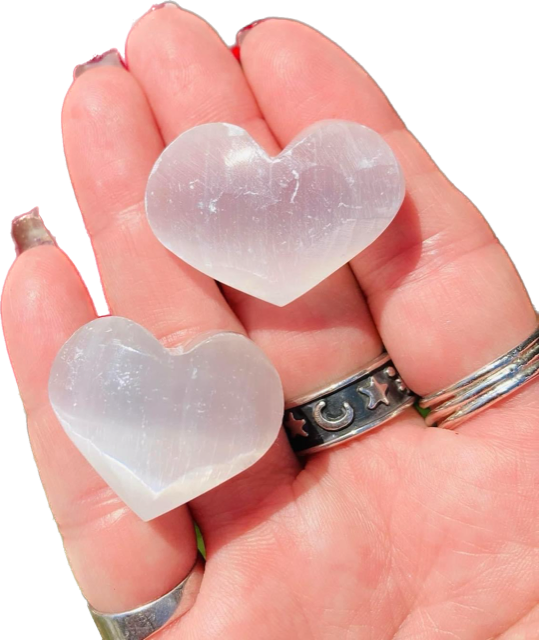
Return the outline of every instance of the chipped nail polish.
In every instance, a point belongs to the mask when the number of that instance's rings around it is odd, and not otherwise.
[[[181,9],[180,5],[175,2],[170,0],[152,5],[148,11],[138,18],[137,18],[133,24],[133,27],[137,26],[140,21],[148,15],[158,10],[170,8],[171,9]]]
[[[100,66],[116,66],[126,68],[126,66],[118,50],[114,48],[102,54],[96,56],[90,60],[82,64],[76,66],[73,73],[73,78],[76,79],[90,69]]]
[[[34,247],[44,245],[56,245],[56,241],[50,232],[45,226],[39,212],[38,206],[27,213],[20,215],[13,219],[11,232],[17,255],[19,255],[25,251]]]
[[[239,30],[236,34],[236,44],[240,47],[245,38],[251,29],[268,20],[279,20],[278,16],[268,16],[267,18],[263,18],[259,20],[255,20],[246,26]]]
[[[175,2],[168,0],[168,1],[156,4],[153,5],[150,9],[148,13],[154,11],[164,8],[170,7],[171,8],[180,8],[180,5],[179,5]]]

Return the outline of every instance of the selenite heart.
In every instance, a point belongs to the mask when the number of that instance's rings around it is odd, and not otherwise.
[[[62,347],[53,363],[49,383],[49,396],[53,409],[68,435],[90,463],[125,503],[144,520],[150,520],[206,492],[246,469],[262,457],[276,439],[283,417],[283,392],[278,374],[261,350],[247,338],[233,333],[217,333],[204,337],[184,351],[166,349],[146,330],[136,323],[122,317],[105,317],[93,321],[79,329]]]
[[[164,150],[150,174],[146,194],[146,209],[149,222],[157,238],[178,257],[214,279],[276,305],[283,306],[305,293],[355,256],[377,238],[392,221],[402,202],[405,190],[403,174],[391,149],[376,132],[357,123],[335,120],[317,122],[302,132],[277,157],[271,157],[240,127],[223,123],[203,124],[183,133]]]

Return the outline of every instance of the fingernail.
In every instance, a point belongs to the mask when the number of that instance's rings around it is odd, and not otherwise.
[[[240,47],[250,31],[259,25],[268,20],[279,20],[278,16],[268,16],[267,18],[263,18],[259,20],[252,22],[242,29],[239,30],[236,34],[235,43]]]
[[[141,16],[134,22],[133,26],[135,26],[146,16],[151,13],[161,9],[170,8],[178,9],[181,8],[176,2],[170,1],[155,4],[145,13]]]
[[[34,247],[42,245],[56,245],[55,239],[45,226],[42,219],[39,214],[39,209],[36,207],[29,212],[13,218],[11,231],[17,255],[19,255],[25,251]]]
[[[171,8],[180,8],[180,4],[179,6],[176,2],[170,1],[166,1],[168,2],[163,2],[158,4],[154,4],[147,13],[154,11],[164,8],[170,7]]]
[[[82,64],[76,66],[73,73],[74,80],[90,69],[101,66],[115,66],[125,68],[127,68],[118,50],[116,49],[112,49],[104,53],[96,56],[90,60]]]

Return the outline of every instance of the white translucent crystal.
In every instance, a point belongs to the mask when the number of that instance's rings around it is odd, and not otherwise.
[[[155,235],[169,250],[202,272],[223,283],[279,306],[285,305],[305,293],[351,259],[376,239],[392,221],[403,200],[405,189],[402,171],[392,151],[379,134],[357,123],[335,120],[317,122],[302,132],[277,157],[271,157],[240,127],[222,123],[205,124],[186,131],[168,146],[157,161],[149,178],[146,195],[147,216]]]
[[[77,331],[60,350],[53,364],[49,382],[49,396],[53,409],[68,435],[89,462],[126,504],[144,520],[150,520],[202,494],[246,469],[262,457],[275,440],[282,422],[283,396],[279,376],[262,351],[246,337],[231,333],[216,333],[202,338],[186,350],[167,350],[147,331],[138,324],[121,317],[104,317],[91,322]]]

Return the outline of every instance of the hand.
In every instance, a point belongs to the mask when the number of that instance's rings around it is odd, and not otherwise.
[[[421,396],[455,381],[519,343],[536,326],[536,315],[513,265],[479,212],[443,175],[407,129],[373,80],[337,46],[303,24],[269,19],[248,32],[241,44],[241,66],[205,21],[170,4],[143,17],[132,29],[127,44],[128,71],[112,53],[102,65],[90,64],[69,89],[63,112],[63,134],[70,174],[95,251],[111,313],[134,319],[171,347],[210,329],[245,332],[267,352],[282,376],[286,397],[296,396],[344,377],[381,353],[382,340],[407,384]],[[149,523],[141,522],[105,485],[66,437],[49,406],[47,376],[56,351],[78,327],[96,317],[89,296],[69,259],[55,246],[43,245],[21,253],[7,279],[2,308],[6,339],[25,406],[35,457],[74,572],[86,598],[99,611],[120,612],[157,598],[179,583],[193,564],[196,552],[193,518],[201,527],[209,554],[202,588],[193,609],[155,636],[160,640],[283,640],[532,638],[539,626],[537,554],[539,398],[534,384],[452,431],[429,429],[413,409],[369,434],[309,459],[302,468],[283,435],[258,465],[188,505]],[[371,247],[304,297],[281,309],[223,287],[176,259],[152,236],[144,215],[143,195],[149,171],[164,146],[189,127],[212,120],[243,125],[273,155],[309,123],[326,118],[353,119],[382,133],[400,159],[406,176],[407,196],[397,219]]]

